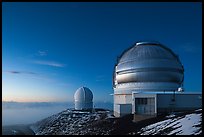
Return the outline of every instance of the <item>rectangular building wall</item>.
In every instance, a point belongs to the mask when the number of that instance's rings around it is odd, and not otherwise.
[[[120,105],[118,104],[114,104],[114,116],[116,117],[120,117]]]
[[[127,114],[131,114],[132,110],[132,104],[121,104],[120,107],[120,111],[122,116]]]
[[[114,94],[114,116],[119,117],[127,114],[131,114],[132,110],[132,94]]]
[[[132,94],[117,94],[115,95],[114,96],[114,104],[132,104]]]
[[[119,117],[129,114],[131,114],[132,110],[132,104],[114,104],[114,116]]]
[[[180,111],[191,110],[199,108],[203,107],[202,106],[202,101],[200,97],[203,95],[199,94],[187,94],[183,93],[175,94],[168,94],[162,93],[164,94],[157,94],[157,109],[158,113],[160,113],[170,111]]]

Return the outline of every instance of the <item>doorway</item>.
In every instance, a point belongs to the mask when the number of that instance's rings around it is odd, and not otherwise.
[[[142,98],[135,98],[135,113],[138,114],[153,115],[155,114],[155,98],[153,97],[147,97],[149,98],[144,97]]]

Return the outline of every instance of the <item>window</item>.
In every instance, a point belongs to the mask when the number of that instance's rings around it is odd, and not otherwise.
[[[138,105],[146,105],[147,103],[147,98],[135,98],[135,103]]]

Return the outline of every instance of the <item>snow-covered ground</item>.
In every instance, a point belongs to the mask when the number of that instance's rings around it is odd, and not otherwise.
[[[149,125],[141,129],[138,133],[138,134],[145,135],[154,135],[158,134],[175,135],[197,135],[202,133],[202,126],[201,128],[202,122],[202,110],[198,110],[194,113],[180,116],[177,117],[175,114],[167,116],[168,119]],[[200,111],[201,113],[198,112]]]

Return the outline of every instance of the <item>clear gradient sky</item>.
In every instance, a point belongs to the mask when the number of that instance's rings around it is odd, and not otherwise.
[[[158,41],[173,50],[180,58],[185,70],[184,83],[185,92],[201,92],[202,86],[202,7],[202,3],[181,3],[177,2],[173,3],[142,2],[130,3],[103,3],[99,2],[95,3],[83,3],[79,2],[75,3],[68,2],[68,3],[57,2],[51,3],[20,2],[16,3],[12,2],[3,2],[2,5],[2,65],[2,83],[3,87],[2,92],[2,101],[23,101],[27,102],[34,101],[73,101],[74,92],[81,86],[85,86],[91,89],[94,95],[94,101],[112,101],[112,96],[108,95],[113,93],[112,84],[112,78],[113,68],[117,57],[127,48],[133,45],[136,41],[151,40]]]

